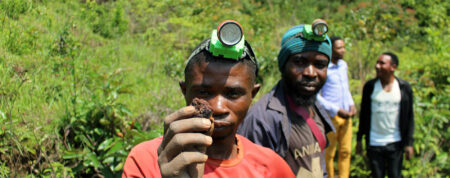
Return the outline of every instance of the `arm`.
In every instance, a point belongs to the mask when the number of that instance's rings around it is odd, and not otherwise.
[[[359,123],[357,135],[357,152],[361,153],[362,152],[361,147],[361,141],[364,134],[365,136],[365,132],[367,128],[367,124],[370,117],[369,109],[370,107],[370,93],[372,92],[369,85],[369,84],[370,81],[366,83],[363,88],[363,93],[361,105],[361,109],[359,117],[360,118]]]
[[[412,147],[414,139],[413,140],[414,128],[414,122],[413,99],[413,93],[411,88],[409,84],[407,84],[405,88],[407,92],[407,95],[409,99],[408,108],[407,118],[409,122],[408,121],[407,132],[406,145],[405,149],[406,159],[408,159],[408,160],[412,158],[414,153],[413,147]]]
[[[323,107],[330,115],[331,117],[335,117],[338,113],[340,109],[338,106],[333,103],[329,102],[324,98],[321,95],[321,90],[317,96],[317,99],[319,102]]]
[[[350,112],[350,117],[353,117],[357,112],[352,95],[350,91],[349,81],[347,72],[348,70],[346,63],[345,62],[344,79],[346,90],[346,100],[349,105],[350,105],[350,109],[349,114]]]
[[[410,99],[407,108],[408,106],[407,112],[408,110],[407,117],[408,121],[407,132],[407,136],[406,145],[408,146],[412,146],[413,144],[414,123],[414,119],[413,104],[413,94],[410,86],[409,83],[406,87],[407,93],[408,98]]]

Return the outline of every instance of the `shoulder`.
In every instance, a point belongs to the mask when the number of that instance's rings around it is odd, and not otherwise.
[[[413,92],[410,83],[405,80],[398,78],[397,76],[396,79],[400,88],[401,92],[406,92],[407,95],[412,95]]]
[[[260,98],[257,102],[252,105],[248,112],[244,121],[251,120],[255,120],[262,121],[268,119],[273,118],[271,113],[272,113],[272,110],[268,106],[270,98],[274,97],[273,96],[273,92],[271,91]]]
[[[243,136],[239,135],[237,135],[237,136],[243,145],[243,146],[245,150],[245,154],[246,156],[257,157],[258,159],[262,157],[262,159],[269,159],[279,156],[274,151],[270,149],[256,144],[249,140]],[[264,157],[267,156],[269,157]]]
[[[397,77],[396,78],[400,86],[404,86],[410,88],[411,88],[411,84],[410,86],[409,82],[407,82],[407,81]]]
[[[344,67],[347,68],[348,66],[345,60],[341,59],[339,61],[338,59],[338,64],[340,67]]]
[[[252,107],[253,108],[263,109],[267,108],[267,106],[271,97],[273,97],[274,92],[272,91],[269,92],[265,94],[255,103],[254,104]]]
[[[157,153],[157,149],[161,143],[163,138],[164,137],[159,137],[152,140],[146,141],[139,144],[134,147],[133,148],[130,152],[130,154],[137,155],[150,154]]]
[[[255,144],[243,136],[237,135],[243,145],[245,154],[244,156],[245,162],[246,162],[252,165],[256,168],[260,167],[264,167],[273,175],[280,175],[278,176],[270,176],[273,177],[277,177],[281,176],[283,177],[293,175],[293,174],[289,166],[282,157],[281,157],[271,149]]]
[[[133,159],[136,164],[149,164],[153,161],[148,161],[151,160],[155,160],[155,164],[156,163],[158,158],[157,149],[161,143],[162,141],[162,137],[159,137],[152,140],[143,142],[133,147],[128,156],[127,160],[129,159]]]
[[[366,89],[373,88],[373,87],[378,79],[379,78],[374,78],[368,81],[364,84],[364,89]]]
[[[128,177],[160,177],[159,171],[158,158],[157,149],[162,141],[162,136],[149,141],[143,142],[135,146],[130,152],[125,162],[123,169],[123,176]]]

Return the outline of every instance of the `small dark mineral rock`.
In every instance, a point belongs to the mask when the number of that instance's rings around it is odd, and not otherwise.
[[[197,112],[194,116],[195,117],[208,118],[212,122],[212,126],[211,127],[206,133],[207,135],[211,135],[214,129],[214,120],[212,116],[213,112],[209,103],[206,101],[202,99],[196,98],[194,98],[191,104],[193,106],[194,106]]]

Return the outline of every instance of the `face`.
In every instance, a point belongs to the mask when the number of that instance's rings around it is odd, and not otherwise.
[[[245,117],[253,98],[259,90],[259,85],[255,85],[252,77],[249,73],[249,67],[243,63],[203,62],[205,61],[193,65],[191,78],[187,83],[181,82],[180,85],[188,105],[195,98],[200,98],[206,100],[212,106],[214,122],[214,126],[213,139],[224,139],[230,137],[234,137],[238,126]]]
[[[343,40],[336,40],[333,45],[332,54],[332,56],[336,56],[337,59],[343,59],[343,57],[346,51],[345,48],[345,44]]]
[[[283,79],[286,85],[288,90],[294,97],[294,101],[299,105],[310,105],[314,102],[315,96],[321,88],[326,80],[327,76],[328,58],[327,56],[321,53],[314,51],[305,51],[307,52],[298,53],[289,57],[288,61],[286,63],[283,74]]]
[[[396,65],[392,63],[391,57],[388,55],[384,55],[384,54],[380,56],[379,57],[375,66],[376,72],[378,78],[384,78],[393,75],[395,68],[396,70]]]

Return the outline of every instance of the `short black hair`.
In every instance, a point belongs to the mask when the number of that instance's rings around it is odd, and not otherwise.
[[[338,36],[332,36],[331,38],[330,36],[331,45],[334,45],[335,41],[342,40],[342,38]]]
[[[387,55],[391,57],[391,65],[394,64],[398,67],[399,65],[399,60],[397,56],[397,55],[392,52],[388,52],[390,51],[382,53],[383,55]]]
[[[251,82],[255,83],[256,82],[257,74],[257,64],[252,61],[248,55],[245,57],[238,60],[231,59],[220,57],[213,56],[209,51],[205,50],[203,50],[191,58],[186,65],[184,72],[185,80],[188,84],[188,80],[190,80],[193,66],[201,62],[210,62],[231,63],[243,63],[249,67],[249,72],[253,81]]]

